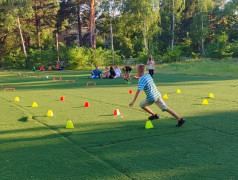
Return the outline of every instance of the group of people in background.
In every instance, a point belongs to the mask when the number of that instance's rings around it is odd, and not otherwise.
[[[100,66],[96,65],[94,70],[92,72],[90,77],[88,78],[95,79],[100,79],[98,78],[107,79],[113,79],[120,78],[122,76],[126,81],[131,82],[131,78],[130,74],[132,70],[133,69],[129,66],[125,66],[122,68],[122,72],[116,65],[115,67],[111,66],[110,68],[106,67],[105,68],[103,71],[99,69],[99,67]],[[153,56],[151,55],[148,60],[147,63],[149,71],[149,73],[153,79],[155,64],[155,62]]]
[[[122,68],[122,72],[121,69],[117,67],[119,66],[112,67],[112,65],[110,68],[106,67],[105,68],[103,71],[99,69],[99,65],[95,66],[95,68],[92,72],[90,77],[88,78],[95,79],[100,79],[98,78],[107,79],[113,79],[120,78],[122,75],[124,79],[129,82],[131,81],[130,73],[132,70],[133,69],[129,66],[125,66]]]

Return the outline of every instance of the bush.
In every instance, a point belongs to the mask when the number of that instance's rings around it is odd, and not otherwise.
[[[30,69],[34,66],[38,69],[42,65],[46,67],[51,66],[56,64],[57,60],[57,56],[59,55],[59,60],[65,63],[67,69],[83,69],[88,67],[92,67],[96,65],[107,65],[105,66],[122,64],[122,58],[119,56],[117,51],[114,51],[114,60],[113,58],[112,51],[107,49],[103,49],[100,47],[94,50],[94,49],[84,47],[80,47],[76,46],[67,47],[61,43],[59,45],[59,53],[54,46],[50,48],[43,50],[35,49],[29,49],[28,51],[27,64]],[[10,53],[4,56],[2,62],[4,68],[26,68],[26,61],[24,56],[21,52],[21,50],[17,51],[19,52],[14,53]]]
[[[207,56],[213,58],[217,58],[221,59],[225,57],[229,57],[232,56],[233,52],[232,51],[231,45],[232,44],[228,43],[229,36],[225,33],[220,34],[222,35],[216,35],[216,43],[212,43],[208,44],[206,48],[207,54]]]
[[[116,51],[114,51],[114,62],[113,59],[112,52],[111,50],[103,49],[100,47],[94,50],[94,49],[82,47],[73,47],[68,50],[69,68],[72,69],[82,69],[86,67],[92,67],[96,65],[104,65],[108,66],[110,65],[121,64],[122,60],[120,56],[118,55]]]
[[[180,46],[174,46],[173,52],[170,47],[169,49],[168,47],[168,50],[166,54],[164,54],[163,58],[165,63],[167,63],[176,62],[180,60],[179,58],[181,54]]]
[[[3,68],[8,69],[21,69],[27,67],[25,66],[26,64],[26,60],[24,55],[22,54],[15,54],[11,53],[8,55],[4,56],[2,62]]]
[[[46,67],[50,65],[55,64],[57,60],[57,53],[56,49],[52,47],[46,50],[32,49],[29,50],[28,54],[28,58],[29,68],[32,68],[34,65],[37,69],[42,65]]]
[[[238,57],[238,40],[234,42],[231,46],[231,50],[233,54],[232,56],[234,57]]]

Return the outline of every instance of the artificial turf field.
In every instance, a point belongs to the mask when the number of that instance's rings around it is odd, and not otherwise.
[[[87,78],[90,72],[78,71],[48,72],[21,72],[22,76],[17,76],[17,72],[1,71],[0,76],[0,83],[4,86],[0,92],[0,179],[111,179],[198,179],[238,179],[238,159],[237,155],[238,143],[238,102],[237,98],[238,78],[215,76],[194,76],[156,73],[154,80],[161,94],[168,94],[169,99],[165,100],[167,105],[188,121],[181,127],[176,129],[176,120],[166,113],[159,110],[157,106],[152,105],[151,109],[159,113],[160,119],[153,122],[154,128],[149,130],[144,128],[148,115],[139,108],[139,102],[146,97],[143,92],[132,109],[128,106],[134,96],[127,93],[131,89],[134,93],[137,88],[137,81],[133,80],[131,85],[125,84],[123,79],[110,80],[106,79],[91,80]],[[208,99],[209,105],[202,105],[203,99],[207,97],[211,91],[216,98]],[[68,119],[74,123],[74,129],[65,129]],[[119,109],[122,114],[118,116],[113,116],[114,109]],[[87,81],[95,81],[97,86],[86,86]],[[14,87],[16,91],[8,91],[4,93],[3,88]],[[54,114],[53,118],[46,116],[48,110],[52,110]],[[38,102],[38,108],[30,107],[34,101]],[[83,107],[86,100],[91,104],[90,108]],[[63,81],[52,81],[53,76],[57,79],[62,76]],[[66,84],[64,80],[75,80],[75,83]],[[64,102],[59,101],[61,96],[66,97]],[[19,102],[14,101],[15,96],[20,98]],[[179,87],[181,94],[175,93]],[[38,76],[38,78],[25,76]],[[49,75],[49,79],[44,78]]]

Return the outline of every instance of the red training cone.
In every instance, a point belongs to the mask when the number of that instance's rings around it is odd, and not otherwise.
[[[90,107],[90,104],[87,102],[86,101],[84,107]]]
[[[115,109],[114,112],[114,116],[120,115],[119,109]]]
[[[55,81],[55,77],[54,76],[53,81]]]
[[[59,80],[62,80],[62,77],[60,77]]]
[[[131,90],[129,90],[129,94],[133,94],[133,91]]]
[[[60,97],[60,101],[64,101],[64,97]]]

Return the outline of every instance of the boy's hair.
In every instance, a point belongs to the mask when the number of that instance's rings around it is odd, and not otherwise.
[[[138,72],[140,75],[145,74],[146,70],[146,66],[143,64],[139,64],[137,68]]]

